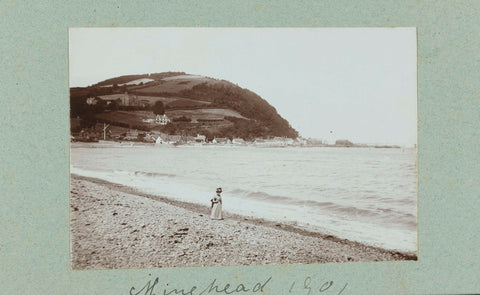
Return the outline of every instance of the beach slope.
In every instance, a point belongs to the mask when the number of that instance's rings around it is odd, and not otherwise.
[[[225,220],[210,220],[208,207],[171,200],[138,192],[131,188],[97,179],[83,177],[71,174],[71,249],[72,269],[160,268],[165,267],[282,264],[303,264],[337,262],[364,261],[417,260],[415,255],[386,250],[318,233],[309,232],[283,224],[248,218],[226,213]]]

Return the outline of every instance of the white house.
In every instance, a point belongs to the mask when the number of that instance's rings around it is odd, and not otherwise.
[[[229,139],[227,138],[214,138],[212,141],[212,143],[217,144],[227,144],[231,143]]]
[[[336,136],[334,132],[332,131],[331,130],[326,141],[327,144],[330,145],[335,145],[336,141]]]
[[[197,134],[196,138],[195,136],[195,141],[198,142],[204,143],[206,140],[206,136]]]
[[[156,144],[163,144],[163,140],[161,136],[158,136],[155,141]]]
[[[233,138],[232,143],[232,144],[243,145],[247,143],[241,138]]]
[[[156,124],[162,125],[166,125],[172,121],[164,114],[162,115],[157,114],[156,118],[155,120]]]
[[[89,105],[96,105],[97,103],[97,99],[94,97],[89,97],[86,99],[86,103]]]

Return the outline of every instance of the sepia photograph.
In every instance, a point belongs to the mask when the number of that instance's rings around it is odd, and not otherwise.
[[[73,270],[256,265],[342,263],[417,260],[418,247],[417,200],[417,42],[416,28],[69,28],[70,145],[70,257]]]

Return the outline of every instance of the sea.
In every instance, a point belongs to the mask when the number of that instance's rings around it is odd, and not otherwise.
[[[142,145],[144,146],[92,148],[71,148],[71,173],[84,176],[98,178],[132,187],[142,192],[208,206],[218,187],[222,187],[223,210],[248,217],[289,224],[304,229],[331,235],[386,249],[407,252],[417,252],[417,187],[416,148],[366,148],[310,147],[265,148],[245,146],[180,146],[169,148]]]

